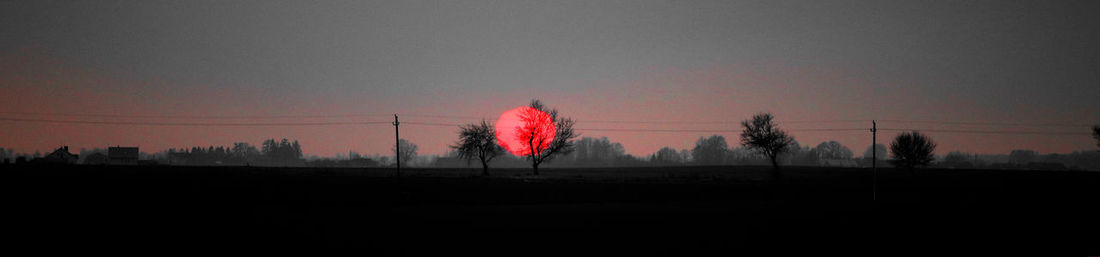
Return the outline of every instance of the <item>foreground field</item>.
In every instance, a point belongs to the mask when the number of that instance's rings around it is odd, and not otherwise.
[[[388,169],[338,169],[223,167],[2,166],[7,232],[11,246],[50,250],[257,248],[261,249],[352,247],[368,253],[406,254],[429,253],[577,254],[581,253],[682,255],[756,253],[861,253],[883,255],[906,253],[1016,253],[1034,250],[1048,256],[1081,256],[1100,254],[1100,221],[1097,217],[1100,174],[1087,172],[938,170],[898,171],[880,168],[876,193],[870,169],[785,167],[783,181],[768,180],[768,167],[714,167],[545,169],[542,176],[531,176],[526,169],[499,169],[489,177],[479,177],[477,169],[405,169],[400,178]]]

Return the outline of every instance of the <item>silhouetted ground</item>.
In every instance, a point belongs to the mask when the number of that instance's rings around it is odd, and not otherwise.
[[[1100,197],[1100,173],[1048,171],[917,170],[916,177],[905,171],[880,168],[877,200],[872,200],[872,172],[868,169],[786,167],[783,182],[767,181],[767,167],[693,167],[581,169],[544,169],[541,177],[531,176],[526,169],[499,169],[489,178],[477,177],[478,169],[406,169],[400,179],[393,177],[393,170],[232,167],[2,166],[6,245],[42,251],[150,250],[155,253],[230,247],[267,250],[332,248],[356,248],[365,254],[531,254],[704,255],[827,253],[886,255],[913,254],[949,255],[1035,252],[1045,256],[1081,256],[1100,254]]]

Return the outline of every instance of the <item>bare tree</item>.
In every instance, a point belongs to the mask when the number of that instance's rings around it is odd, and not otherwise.
[[[851,159],[854,153],[848,148],[836,141],[829,141],[827,142],[822,142],[821,144],[817,145],[815,149],[818,156],[823,159]]]
[[[950,168],[973,168],[974,166],[973,162],[970,161],[974,157],[970,154],[958,151],[954,151],[945,155],[943,161],[943,165]]]
[[[691,151],[695,163],[705,165],[721,165],[725,163],[726,152],[729,152],[728,146],[725,138],[720,135],[713,135],[709,137],[701,137],[697,140],[696,145]]]
[[[789,150],[789,146],[795,140],[784,131],[778,128],[778,125],[773,121],[774,117],[769,113],[759,113],[753,116],[751,120],[746,120],[741,123],[744,129],[741,134],[741,144],[762,154],[769,158],[773,166],[772,174],[774,178],[780,178],[779,167],[777,158],[781,154]]]
[[[1093,132],[1093,136],[1094,138],[1097,142],[1097,146],[1100,147],[1100,125],[1096,125],[1092,127]]]
[[[888,151],[886,146],[883,144],[876,144],[872,146],[868,146],[863,154],[863,158],[869,160],[874,156],[883,157],[883,158],[887,155]]]
[[[916,131],[911,132],[904,132],[898,135],[890,145],[892,158],[891,162],[896,166],[911,169],[918,166],[926,166],[934,160],[933,153],[937,145],[928,137]]]
[[[391,149],[395,155],[399,155],[401,162],[400,166],[406,166],[412,160],[417,157],[418,146],[412,143],[405,139],[400,139],[395,147],[396,148]],[[400,153],[397,152],[398,148],[396,146],[400,145]]]
[[[489,162],[494,158],[502,154],[504,150],[497,143],[494,128],[486,120],[482,120],[480,124],[468,124],[460,127],[460,137],[458,142],[450,147],[456,150],[458,157],[463,159],[470,160],[477,159],[481,162],[483,169],[482,176],[489,176]]]
[[[683,161],[679,153],[675,149],[666,146],[660,149],[653,154],[650,161],[654,163],[668,164],[675,163],[682,163]]]
[[[523,125],[517,128],[517,135],[521,142],[526,142],[530,150],[526,158],[531,161],[534,175],[539,175],[538,166],[544,162],[550,161],[559,155],[571,154],[575,147],[573,139],[579,136],[573,129],[575,121],[569,118],[561,117],[556,109],[549,109],[539,100],[535,99],[529,104],[530,108],[520,113],[520,118]],[[548,120],[543,115],[549,115]]]
[[[1039,157],[1039,153],[1033,150],[1025,149],[1015,149],[1010,152],[1009,156],[1009,163],[1018,166],[1025,166],[1030,163],[1035,161]]]

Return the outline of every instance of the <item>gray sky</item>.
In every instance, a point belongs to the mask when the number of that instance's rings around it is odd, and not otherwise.
[[[247,115],[370,113],[408,113],[493,117],[537,97],[582,121],[589,119],[664,120],[741,120],[758,111],[772,111],[782,120],[898,119],[1011,123],[1091,124],[1100,121],[1100,22],[1098,1],[387,1],[0,1],[0,68],[0,89],[9,92],[1,109],[34,111],[52,107],[79,113]],[[1019,147],[1062,152],[1090,148],[1089,136],[1071,137],[981,136],[944,134],[941,149],[999,153]],[[297,137],[321,155],[345,151],[386,152],[390,146],[383,144],[387,127],[377,127],[379,132],[354,138],[361,143],[346,143],[320,134],[358,133],[346,128],[263,128],[263,137]],[[11,146],[46,149],[60,143],[94,146],[130,140],[108,132],[73,135],[66,142],[25,138],[53,125],[7,124],[1,128],[28,133],[2,138]],[[605,136],[623,143],[632,154],[649,154],[664,145],[688,149],[697,137],[713,133],[646,135],[591,132],[585,136]],[[205,132],[219,135],[152,145],[156,148],[229,143],[224,140],[262,141],[244,130]],[[409,136],[430,153],[440,153],[455,137],[451,128],[426,130]],[[805,145],[835,138],[859,152],[870,142],[864,135],[794,134]],[[980,127],[989,130],[1046,130],[1087,132],[1087,128]],[[894,128],[934,128],[923,124],[896,124]],[[142,134],[145,141],[167,138],[164,134]],[[587,127],[624,127],[620,124],[592,125]],[[673,128],[698,129],[698,123]],[[831,124],[803,124],[806,128]]]

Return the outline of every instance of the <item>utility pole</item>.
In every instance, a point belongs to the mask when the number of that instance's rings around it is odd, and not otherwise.
[[[877,124],[873,119],[872,121],[873,126],[871,130],[872,134],[872,157],[873,179],[873,200],[877,200]]]
[[[401,154],[400,147],[399,127],[400,121],[399,123],[397,114],[394,114],[394,120],[392,123],[395,127],[395,155],[397,171],[397,176],[399,179],[401,174],[400,169],[401,162],[400,161],[400,152]]]

